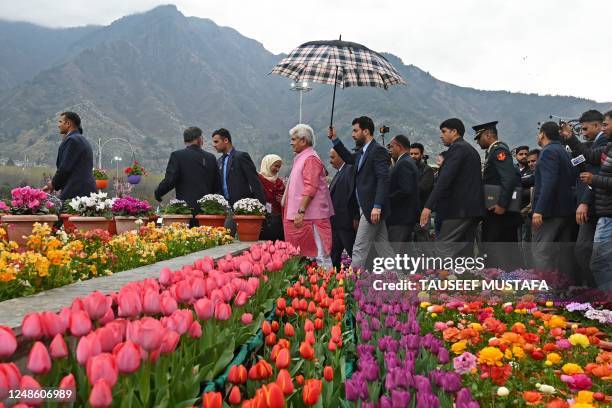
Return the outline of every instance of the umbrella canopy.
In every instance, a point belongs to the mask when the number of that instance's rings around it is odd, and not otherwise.
[[[296,48],[273,68],[272,73],[287,77],[296,82],[309,81],[334,85],[330,127],[333,123],[333,116],[336,85],[342,88],[353,87],[378,87],[386,89],[393,85],[406,83],[394,67],[381,55],[360,44],[340,40],[326,41],[313,41],[305,43]]]
[[[314,41],[303,44],[292,51],[287,57],[282,60],[273,68],[272,72],[289,78],[297,82],[306,81],[338,85],[343,88],[354,86],[379,87],[386,89],[393,84],[406,84],[402,77],[390,63],[381,55],[360,44],[338,40],[330,41]]]

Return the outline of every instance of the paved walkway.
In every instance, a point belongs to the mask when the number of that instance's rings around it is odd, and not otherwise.
[[[15,329],[20,326],[24,316],[28,313],[36,311],[59,311],[62,307],[69,306],[75,297],[83,297],[93,291],[98,290],[104,293],[118,291],[124,284],[148,278],[157,278],[162,268],[167,267],[173,270],[179,269],[183,266],[193,264],[197,259],[209,256],[215,259],[223,257],[228,253],[237,254],[250,247],[253,243],[235,242],[231,244],[219,246],[179,257],[106,276],[79,282],[46,291],[30,296],[8,300],[0,303],[0,326],[7,326]]]

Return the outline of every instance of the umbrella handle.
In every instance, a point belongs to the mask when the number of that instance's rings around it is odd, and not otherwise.
[[[338,66],[336,66],[336,70],[334,80],[334,87],[333,92],[332,107],[331,112],[330,129],[332,128],[333,124],[334,108],[335,104],[336,86],[337,88],[336,79],[337,81]]]

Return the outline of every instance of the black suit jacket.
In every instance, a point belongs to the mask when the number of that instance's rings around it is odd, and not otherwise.
[[[389,184],[390,213],[387,218],[387,225],[414,225],[419,219],[419,171],[414,161],[408,154],[404,154],[390,169],[390,186]]]
[[[85,137],[77,132],[71,132],[59,146],[57,158],[56,162],[57,170],[52,180],[52,183],[55,190],[61,190],[60,199],[65,200],[74,198],[78,196],[87,196],[91,193],[96,191],[95,182],[93,175],[93,154],[91,146]]]
[[[371,212],[375,204],[381,205],[381,220],[387,216],[390,207],[388,194],[389,190],[389,173],[390,157],[388,151],[374,140],[372,140],[366,151],[361,168],[358,168],[359,162],[362,155],[362,149],[354,154],[348,151],[339,138],[334,144],[334,148],[345,163],[354,165],[355,177],[355,187],[359,204],[364,215],[368,222],[370,222]]]
[[[184,149],[172,152],[167,167],[165,177],[160,183],[155,191],[155,198],[160,201],[163,196],[174,188],[176,192],[176,198],[185,201],[195,212],[197,209],[197,200],[208,194],[219,193],[219,175],[215,156],[195,145],[190,145]]]
[[[435,211],[442,220],[478,217],[485,216],[484,197],[484,190],[482,181],[480,156],[474,147],[461,137],[450,145],[444,156],[444,163],[440,169],[436,183],[432,192],[429,197],[425,207]]]
[[[331,217],[332,230],[345,229],[353,230],[353,220],[358,218],[359,213],[354,191],[355,185],[355,173],[352,165],[345,164],[334,177],[329,187],[335,215]]]
[[[227,186],[229,193],[228,201],[232,205],[237,201],[244,198],[253,198],[258,199],[264,206],[266,202],[263,187],[258,177],[256,168],[250,156],[247,152],[238,151],[234,149],[228,161],[227,182]],[[220,190],[223,195],[223,155],[218,161]]]
[[[419,194],[420,210],[422,210],[433,188],[434,184],[434,173],[432,168],[425,162],[422,159],[417,165],[419,172]]]
[[[578,179],[577,182],[577,204],[587,204],[589,207],[588,212],[590,216],[595,216],[595,194],[593,190],[589,189],[587,185]],[[596,149],[607,145],[608,141],[604,134],[598,139],[592,142],[584,143],[592,149]],[[600,164],[594,164],[587,161],[585,165],[581,166],[579,170],[589,172],[593,174],[598,174],[600,170]]]
[[[564,217],[574,215],[576,210],[576,183],[577,171],[571,163],[571,159],[569,154],[565,148],[557,141],[552,141],[541,150],[535,171],[535,177],[534,196],[532,208],[532,212],[541,214],[544,217]]]

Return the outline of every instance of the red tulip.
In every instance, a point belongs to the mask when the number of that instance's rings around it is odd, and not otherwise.
[[[52,364],[51,359],[47,350],[45,346],[42,342],[38,341],[34,343],[28,358],[27,367],[29,371],[35,374],[45,374],[50,371]]]
[[[195,302],[194,308],[199,319],[206,321],[210,319],[214,314],[214,310],[215,310],[213,302],[205,297]]]
[[[325,366],[324,369],[324,376],[325,380],[329,382],[333,381],[334,376],[334,372],[332,367],[330,366]]]
[[[290,352],[288,349],[282,348],[278,353],[278,354],[275,361],[275,365],[277,369],[285,369],[289,367],[291,362]]]
[[[145,314],[156,315],[161,313],[161,307],[160,296],[158,291],[153,289],[147,289],[144,296],[143,301],[143,310]]]
[[[175,331],[167,330],[163,337],[160,350],[162,354],[169,354],[173,352],[176,348],[178,344],[180,337]]]
[[[285,396],[292,394],[294,390],[294,386],[293,381],[291,375],[287,369],[281,369],[277,376],[276,382],[279,386]]]
[[[17,342],[16,337],[13,332],[11,328],[4,326],[0,326],[0,358],[7,357],[11,357],[17,348]]]
[[[49,347],[51,357],[55,359],[68,357],[68,348],[62,335],[58,333],[53,339]]]
[[[315,353],[313,347],[307,342],[302,342],[300,346],[300,354],[302,358],[309,360],[313,360],[314,358]]]
[[[94,291],[88,295],[83,299],[83,305],[88,314],[92,320],[97,320],[105,315],[107,311],[110,306],[105,295],[98,291]]]
[[[203,396],[203,402],[202,407],[205,408],[221,408],[222,406],[222,394],[219,392],[206,392]]]
[[[42,390],[40,385],[33,377],[26,375],[21,377],[19,389],[22,391],[32,390],[33,391]],[[27,392],[21,397],[20,402],[22,403],[35,406],[39,405],[43,402],[41,398],[33,398],[35,397],[29,398],[25,397],[27,394]]]
[[[233,386],[230,392],[228,400],[232,405],[236,405],[240,404],[241,400],[241,395],[240,390],[238,386]]]
[[[269,346],[276,344],[276,334],[272,332],[267,336],[265,338],[265,344]]]
[[[215,306],[215,317],[217,320],[224,321],[228,320],[231,316],[232,311],[230,305],[225,303],[220,303]]]
[[[113,400],[111,389],[112,387],[103,379],[99,379],[95,384],[92,389],[89,399],[90,405],[95,408],[106,408],[112,404]]]
[[[313,331],[307,331],[305,335],[305,341],[311,345],[314,345],[316,341]]]
[[[262,332],[264,336],[265,336],[269,335],[272,331],[272,329],[269,321],[265,320],[262,323]]]
[[[85,335],[89,333],[92,328],[92,324],[87,312],[83,311],[73,311],[71,318],[70,330],[72,335],[76,337],[80,337]]]
[[[128,286],[124,286],[119,292],[117,297],[118,311],[118,317],[135,317],[140,314],[142,310],[142,306],[140,298],[137,292],[133,289]]]
[[[24,337],[30,339],[38,339],[44,335],[42,323],[38,314],[36,313],[30,313],[24,316],[22,323],[21,332]]]
[[[232,365],[228,377],[228,381],[233,384],[237,385],[246,383],[247,379],[247,372],[246,368],[242,365]]]
[[[276,303],[277,307],[278,310],[282,310],[286,309],[286,299],[281,297],[282,298],[278,298]]]
[[[112,388],[116,384],[118,376],[118,369],[116,359],[112,354],[106,353],[102,353],[89,359],[87,363],[86,372],[91,385],[95,385],[100,379],[104,379],[107,383],[108,386]]]
[[[285,324],[284,331],[285,336],[289,337],[293,337],[295,335],[295,331],[293,325],[292,327],[291,323],[288,322]]]
[[[285,408],[285,401],[283,392],[277,383],[273,382],[262,386],[265,401],[268,408]]]
[[[139,347],[131,341],[127,340],[126,342],[119,345],[117,350],[115,356],[116,361],[119,372],[125,374],[130,374],[136,372],[140,368],[141,360],[141,351]]]
[[[303,401],[306,405],[312,405],[316,404],[320,396],[322,389],[322,381],[318,379],[308,379],[305,383],[302,393]]]
[[[313,322],[309,319],[306,319],[304,326],[304,330],[307,332],[310,331],[314,331],[314,326]]]
[[[318,318],[314,321],[315,330],[321,330],[323,328],[324,324],[323,320]]]
[[[199,322],[197,321],[193,321],[189,329],[189,333],[190,337],[194,338],[200,338],[202,334],[202,328]]]
[[[157,349],[161,346],[163,339],[165,330],[163,328],[160,322],[156,319],[148,317],[143,317],[145,318],[141,319],[139,328],[140,330],[139,340],[138,344],[145,350],[149,352]]]
[[[46,337],[52,338],[59,334],[63,335],[66,330],[68,326],[64,324],[62,320],[56,313],[45,311],[39,315],[42,326]]]

